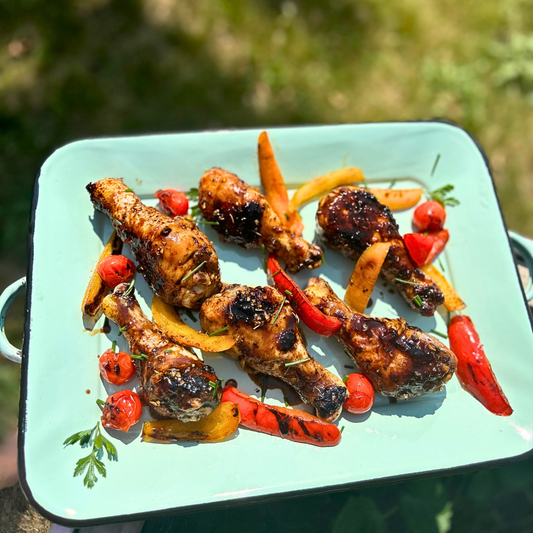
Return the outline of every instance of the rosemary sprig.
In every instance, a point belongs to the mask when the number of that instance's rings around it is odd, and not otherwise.
[[[130,354],[130,357],[134,359],[143,360],[148,358],[148,356],[142,353],[140,354]]]
[[[124,296],[129,296],[132,292],[134,288],[135,283],[135,279],[132,279],[132,280],[128,288],[124,294]]]
[[[407,284],[413,285],[417,286],[422,284],[421,283],[413,282],[406,280],[405,280],[398,278],[394,278],[394,282],[395,281]]]
[[[290,298],[291,296],[292,298],[293,294],[290,290],[286,289],[285,292]]]
[[[203,265],[207,263],[207,262],[205,259],[203,262],[190,272],[181,280],[182,282],[185,281],[200,269]]]
[[[388,188],[391,189],[393,188],[397,181],[396,177],[395,179],[392,179],[391,183],[390,183]]]
[[[212,397],[215,398],[217,391],[219,387],[220,382],[217,380],[216,382],[210,381],[209,380],[209,385],[213,388]]]
[[[125,326],[119,329],[118,336],[121,336],[123,333],[128,327],[129,326]]]
[[[437,156],[432,169],[430,176],[433,176],[439,162],[441,156],[440,152]]]
[[[268,276],[268,279],[272,279],[274,277],[279,273],[280,273],[282,269],[281,268],[279,269],[274,273],[273,274]]]
[[[286,363],[284,365],[285,367],[289,367],[293,366],[298,365],[311,360],[311,358],[309,357],[298,361]]]
[[[101,434],[99,421],[92,429],[78,432],[72,435],[64,441],[63,445],[67,446],[79,443],[82,448],[92,444],[92,449],[89,455],[77,461],[76,466],[73,473],[74,477],[80,476],[86,471],[83,483],[87,488],[92,489],[98,480],[97,473],[106,478],[106,466],[101,460],[105,450],[110,461],[118,461],[118,454],[114,445]]]
[[[423,302],[420,296],[418,295],[416,295],[412,300],[419,308],[423,307]]]
[[[220,329],[213,332],[208,335],[210,337],[218,334],[219,333],[226,331],[229,329],[229,326],[227,326],[225,327]]]
[[[445,339],[448,339],[448,335],[442,333],[438,331],[433,329],[431,332],[432,333]]]
[[[123,191],[125,192],[133,192],[133,189],[129,188],[128,188]]]
[[[281,304],[276,314],[271,322],[271,325],[274,325],[278,318],[285,303],[286,299],[286,297],[284,296]]]
[[[440,257],[438,260],[438,263],[443,273],[445,272],[445,268],[442,262],[441,261]]]

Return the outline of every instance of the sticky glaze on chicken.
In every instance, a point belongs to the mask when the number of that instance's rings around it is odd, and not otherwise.
[[[305,292],[313,304],[328,316],[334,316],[343,323],[336,335],[347,353],[352,357],[361,372],[368,377],[376,391],[384,395],[397,400],[413,398],[428,393],[439,391],[452,376],[456,369],[457,363],[455,355],[441,342],[417,328],[409,325],[402,319],[373,318],[353,311],[337,297],[327,282],[320,278],[315,277],[310,279]]]
[[[382,268],[382,274],[400,293],[412,309],[424,316],[433,316],[436,308],[444,302],[444,296],[434,282],[426,276],[411,260],[402,238],[399,233],[399,228],[389,208],[380,203],[368,190],[349,186],[335,189],[320,200],[317,215],[317,220],[320,234],[327,245],[352,259],[357,260],[363,251],[372,244],[379,242],[389,242],[391,246]],[[423,304],[419,306],[413,299],[418,296]],[[410,282],[405,283],[397,279]]]
[[[218,223],[213,227],[220,235],[220,240],[233,242],[247,248],[264,246],[269,252],[273,252],[287,263],[287,269],[293,272],[306,268],[311,269],[321,266],[322,249],[285,229],[281,224],[279,218],[267,201],[257,188],[248,185],[234,174],[218,168],[212,168],[201,177],[199,188],[199,206],[205,220]]]
[[[308,354],[303,343],[292,309],[277,289],[270,287],[251,287],[235,285],[228,285],[222,292],[206,300],[201,308],[200,318],[203,329],[209,333],[228,327],[228,333],[237,339],[236,345],[226,352],[238,360],[243,369],[248,372],[265,374],[276,377],[292,386],[298,393],[303,401],[314,406],[319,417],[327,421],[333,421],[338,417],[347,394],[346,387],[339,378],[324,368]],[[309,360],[298,364],[290,364],[310,358]]]
[[[145,206],[133,192],[126,192],[127,186],[119,179],[108,178],[86,185],[95,208],[107,214],[121,239],[131,246],[139,265],[138,269],[157,295],[168,304],[198,309],[204,299],[217,292],[221,288],[218,258],[210,242],[194,223],[183,217],[172,218],[151,207]],[[198,266],[200,268],[190,275]]]
[[[208,415],[220,403],[221,389],[214,394],[214,388],[209,384],[218,382],[213,369],[204,363],[190,351],[166,337],[143,313],[133,293],[126,295],[128,284],[120,284],[115,288],[114,292],[105,298],[102,305],[104,314],[121,328],[133,354],[146,354],[147,359],[136,362],[141,387],[140,396],[154,414],[166,418],[175,418],[185,421],[195,421]]]

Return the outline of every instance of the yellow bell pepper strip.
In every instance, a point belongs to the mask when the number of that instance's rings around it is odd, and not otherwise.
[[[428,264],[420,267],[425,274],[434,281],[445,297],[444,305],[447,310],[451,312],[459,311],[465,308],[466,304],[461,299],[457,293],[439,270],[432,264]]]
[[[411,208],[416,205],[421,198],[423,193],[423,188],[403,189],[388,189],[370,188],[370,192],[376,197],[379,202],[393,210],[399,210]]]
[[[154,296],[151,309],[154,323],[162,330],[164,334],[181,344],[186,346],[190,346],[208,352],[222,352],[231,348],[235,344],[236,339],[229,335],[220,335],[210,336],[204,333],[199,332],[187,325],[183,322],[173,307],[163,302],[158,296]]]
[[[82,312],[90,316],[95,316],[99,312],[103,299],[111,292],[111,287],[107,286],[98,273],[96,266],[92,274],[85,292],[82,304]],[[114,230],[98,261],[97,265],[105,258],[114,255],[120,254],[122,247],[122,241]]]
[[[334,189],[343,185],[348,185],[357,182],[365,181],[365,178],[360,169],[355,167],[338,170],[325,175],[317,177],[300,187],[291,198],[290,205],[294,210],[300,206]]]
[[[261,182],[265,192],[266,199],[280,219],[282,226],[299,236],[303,233],[304,226],[301,218],[298,212],[289,205],[289,200],[286,186],[273,152],[268,136],[266,132],[262,132],[259,137],[258,144],[258,151],[259,167]]]
[[[364,251],[359,258],[351,275],[344,299],[347,305],[359,313],[364,313],[369,299],[391,245],[390,243],[379,242],[373,244]]]
[[[223,402],[212,412],[206,417],[194,422],[184,422],[174,419],[145,422],[143,425],[142,438],[143,442],[165,443],[169,443],[181,441],[195,441],[214,442],[219,441],[229,436],[237,429],[241,419],[239,408],[235,403],[227,402]]]

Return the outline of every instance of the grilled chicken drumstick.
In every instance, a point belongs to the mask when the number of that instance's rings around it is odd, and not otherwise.
[[[397,400],[413,398],[428,393],[439,391],[452,376],[456,369],[457,363],[455,355],[441,342],[417,328],[409,325],[402,319],[378,319],[354,312],[337,297],[327,282],[319,277],[311,278],[305,292],[313,304],[328,316],[334,316],[343,323],[336,334],[343,347],[356,363],[359,369],[371,382],[375,390],[384,395]]]
[[[131,246],[139,265],[138,269],[157,295],[168,304],[198,309],[204,299],[219,291],[221,286],[218,258],[210,242],[194,223],[183,217],[172,218],[151,207],[145,206],[121,179],[106,178],[95,183],[90,183],[87,187],[95,208],[107,214],[121,239]]]
[[[339,251],[344,255],[356,261],[361,253],[372,244],[379,242],[390,242],[391,246],[382,268],[383,275],[398,291],[413,310],[425,316],[433,316],[436,308],[444,302],[444,296],[440,290],[412,261],[398,230],[398,226],[389,208],[383,205],[367,190],[356,187],[345,186],[338,188],[321,198],[316,216],[322,238],[328,246]],[[423,304],[417,299],[413,300],[417,295]]]
[[[293,272],[306,268],[311,269],[321,266],[321,248],[286,230],[282,225],[279,218],[267,201],[257,188],[248,185],[235,175],[219,168],[214,168],[204,173],[200,181],[198,205],[205,219],[210,222],[217,222],[214,228],[220,235],[221,240],[234,242],[246,248],[258,247],[264,245],[269,252],[273,252],[287,263],[287,269]]]
[[[218,383],[218,379],[213,369],[204,363],[191,352],[180,345],[168,339],[143,313],[133,293],[128,294],[128,284],[123,283],[117,286],[113,292],[104,299],[102,306],[104,314],[121,328],[128,342],[132,354],[145,354],[147,358],[136,362],[141,387],[140,396],[155,414],[167,418],[176,418],[183,421],[195,421],[208,415],[219,405],[221,398],[221,387],[215,393],[210,383]]]
[[[237,339],[236,345],[226,352],[237,359],[245,371],[266,374],[278,378],[292,386],[299,394],[303,401],[314,406],[319,417],[324,420],[330,422],[338,418],[347,395],[347,390],[342,380],[324,368],[307,353],[297,326],[295,317],[289,305],[278,290],[272,287],[251,287],[235,285],[227,285],[222,292],[206,300],[201,308],[200,318],[203,329],[209,333],[228,327],[230,335]]]

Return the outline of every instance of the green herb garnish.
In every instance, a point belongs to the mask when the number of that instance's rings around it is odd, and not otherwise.
[[[286,407],[289,407],[289,403],[287,397],[285,396],[283,396],[284,402]]]
[[[113,218],[113,221],[120,226],[122,225],[122,222],[119,220],[115,218]]]
[[[388,188],[391,189],[393,188],[397,181],[397,179],[393,179],[390,184]]]
[[[293,295],[294,294],[290,291],[286,289],[285,292],[289,297],[292,297]]]
[[[285,303],[286,299],[286,297],[284,296],[281,304],[275,316],[271,322],[271,325],[274,325]]]
[[[268,276],[268,279],[270,279],[274,277],[279,273],[280,273],[282,269],[281,268],[274,273],[272,275]]]
[[[460,202],[456,198],[452,197],[447,197],[450,192],[454,189],[454,185],[449,184],[437,189],[429,192],[429,197],[433,200],[438,202],[444,206],[457,206]]]
[[[413,285],[417,286],[422,284],[421,283],[413,282],[406,280],[405,280],[398,278],[394,278],[394,282],[395,281],[407,284]]]
[[[81,447],[85,447],[92,444],[92,450],[89,455],[77,461],[73,476],[76,477],[87,471],[82,484],[91,490],[98,480],[96,473],[99,473],[102,477],[106,478],[106,468],[104,464],[101,460],[105,450],[110,461],[118,461],[118,454],[116,448],[110,441],[103,436],[100,430],[99,421],[94,428],[76,433],[65,440],[63,444],[65,446],[72,445],[79,442]]]
[[[445,339],[449,338],[448,337],[447,335],[440,332],[436,330],[431,330],[431,334],[432,333],[441,337]]]
[[[131,354],[130,357],[134,359],[143,360],[148,358],[148,356],[142,353],[140,354]]]
[[[267,268],[267,262],[268,258],[266,249],[263,243],[261,246],[262,247],[263,257],[263,268],[265,273],[269,272],[268,271]]]
[[[229,329],[229,326],[225,326],[227,327],[222,328],[211,333],[207,336],[211,336],[210,337],[218,334],[219,333],[226,331]]]
[[[342,434],[344,430],[345,426],[342,426],[340,430],[341,435]]]
[[[129,188],[128,188],[123,191],[125,192],[133,192],[133,189]]]
[[[443,264],[440,259],[439,257],[438,262],[438,263],[443,273],[444,271],[445,273],[445,268]]]
[[[285,367],[289,367],[293,366],[298,365],[300,364],[311,360],[311,358],[308,358],[297,361],[283,364]]]
[[[166,349],[165,352],[167,354],[171,353],[174,351],[171,349]]]
[[[116,348],[117,342],[115,341],[112,342],[112,346],[111,348],[112,352],[116,352]]]
[[[213,389],[212,397],[214,398],[216,395],[217,391],[219,387],[219,381],[215,382],[211,381],[209,381],[209,384]]]
[[[343,379],[343,382],[346,383],[348,381],[349,377],[347,374]]]
[[[412,300],[419,308],[423,307],[423,302],[420,296],[418,295],[416,295]]]
[[[434,173],[439,162],[441,156],[440,152],[437,156],[435,161],[430,175],[433,176]]]
[[[324,265],[324,266],[328,266],[327,265],[323,251],[321,254],[321,258],[322,262]]]
[[[118,336],[121,336],[123,332],[127,329],[128,326],[123,326],[125,327],[120,328],[118,334]]]
[[[207,263],[207,262],[205,259],[203,262],[194,269],[181,280],[182,282],[185,281],[200,269],[203,265]]]
[[[124,296],[129,296],[132,292],[134,288],[135,283],[135,279],[132,279],[132,280],[127,290],[125,291]]]
[[[190,200],[198,200],[198,188],[192,188],[184,194]]]

